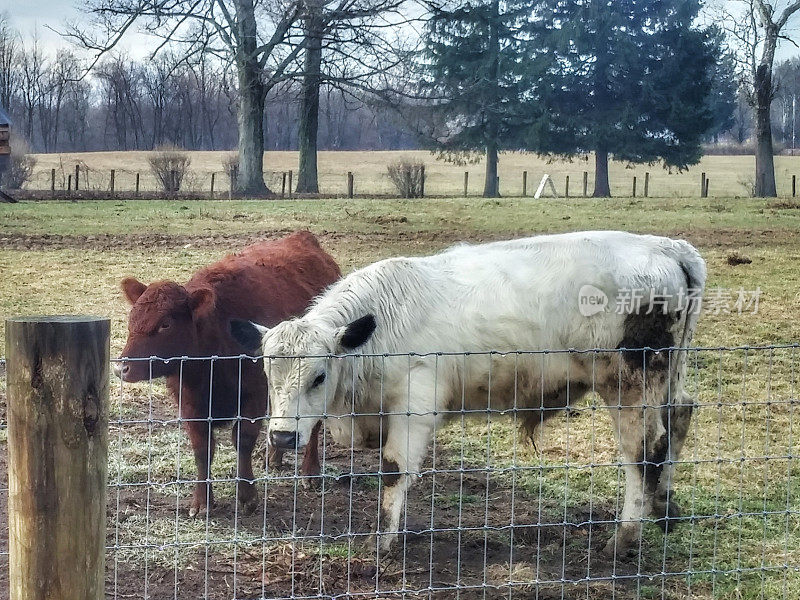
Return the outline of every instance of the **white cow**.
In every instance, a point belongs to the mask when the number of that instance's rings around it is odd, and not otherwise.
[[[292,449],[308,444],[314,424],[325,418],[337,442],[358,445],[382,445],[384,494],[378,530],[381,548],[388,549],[397,535],[406,490],[425,457],[434,432],[450,416],[487,409],[514,410],[530,432],[557,408],[569,406],[590,390],[598,392],[611,412],[626,474],[625,502],[616,532],[605,548],[611,553],[630,546],[638,537],[643,519],[656,515],[664,527],[678,510],[669,499],[672,461],[676,459],[688,429],[693,403],[684,389],[686,352],[655,350],[689,345],[696,325],[706,276],[705,263],[695,248],[685,241],[613,231],[598,231],[536,237],[478,245],[460,245],[430,257],[386,259],[351,273],[320,296],[305,315],[268,329],[246,322],[231,323],[234,333],[246,347],[273,358],[267,361],[271,405],[270,434],[274,446]],[[555,352],[513,353],[517,351],[567,350],[618,349],[611,352]],[[498,351],[513,354],[451,355],[441,353],[476,353]],[[428,356],[391,356],[417,352]],[[358,412],[373,415],[353,419]]]

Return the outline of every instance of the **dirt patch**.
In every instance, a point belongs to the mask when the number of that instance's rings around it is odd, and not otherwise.
[[[233,234],[223,233],[191,235],[160,233],[75,235],[6,233],[0,235],[0,249],[19,250],[52,250],[65,249],[104,250],[138,250],[145,248],[179,249],[188,246],[206,248],[233,249],[262,240],[279,238],[292,233],[292,229],[275,229]],[[547,232],[533,229],[498,232],[488,232],[449,227],[443,231],[405,231],[392,229],[391,225],[407,222],[405,217],[384,216],[375,218],[385,229],[371,233],[322,231],[316,234],[323,243],[362,245],[379,248],[386,245],[407,243],[416,246],[439,248],[465,240],[474,243],[508,239]],[[745,247],[754,247],[792,245],[796,243],[796,233],[787,229],[749,230],[720,228],[662,231],[653,233],[686,239],[700,248],[734,249]]]
[[[800,209],[800,202],[794,201],[782,200],[768,203],[766,207],[773,209]]]
[[[726,263],[730,266],[735,266],[752,263],[752,259],[738,252],[732,252],[727,255],[726,259]]]

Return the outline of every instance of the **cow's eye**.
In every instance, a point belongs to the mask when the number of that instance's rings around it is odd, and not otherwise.
[[[163,320],[159,326],[159,327],[158,331],[161,332],[169,329],[172,323],[168,320]]]
[[[312,382],[310,389],[313,389],[317,387],[325,381],[326,375],[324,372],[316,376],[316,377]]]

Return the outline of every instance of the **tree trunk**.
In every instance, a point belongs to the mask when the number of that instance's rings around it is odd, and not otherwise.
[[[300,162],[297,173],[297,191],[306,194],[319,194],[319,183],[317,175],[317,136],[319,132],[319,90],[321,77],[322,53],[322,36],[325,25],[319,12],[320,7],[308,2],[309,13],[305,20],[306,47],[303,62],[303,88],[300,103],[300,124],[297,135],[300,154]]]
[[[257,53],[256,23],[253,0],[237,0],[237,28],[239,36],[239,44],[237,48],[236,59],[240,98],[238,119],[239,133],[239,169],[237,183],[237,192],[241,194],[254,195],[263,195],[270,193],[263,180],[264,139],[263,132],[263,116],[265,104],[265,87],[261,78],[262,72]]]
[[[299,162],[297,186],[296,191],[300,193],[318,193],[317,145],[319,124],[319,100],[321,72],[322,39],[324,23],[318,11],[319,7],[308,3],[310,13],[305,20],[305,28],[306,48],[304,54],[304,67],[298,136],[299,152]]]
[[[608,165],[608,151],[604,148],[598,148],[595,153],[595,185],[593,193],[593,197],[611,197],[610,191]]]
[[[764,57],[761,64],[757,68],[755,77],[756,123],[756,179],[754,187],[754,196],[759,197],[776,197],[776,191],[770,114],[773,95],[771,79],[772,61],[768,59],[770,54],[769,43],[769,38],[765,42]],[[772,52],[774,56],[774,47]]]
[[[497,179],[498,157],[499,117],[498,113],[500,109],[499,94],[496,93],[493,103],[488,107],[487,114],[488,121],[486,132],[486,161],[485,182],[483,196],[489,198],[499,197],[499,192]],[[491,80],[493,84],[499,87],[499,58],[500,52],[499,31],[500,13],[499,0],[493,0],[492,7],[492,18],[489,25],[489,48],[492,52],[491,73]]]
[[[487,145],[486,150],[486,157],[485,180],[483,196],[489,198],[499,197],[499,191],[497,183],[498,161],[498,154],[497,145],[494,141],[490,141]]]

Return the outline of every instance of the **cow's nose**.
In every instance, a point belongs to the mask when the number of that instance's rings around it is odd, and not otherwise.
[[[113,371],[116,377],[124,380],[125,376],[129,373],[130,369],[130,365],[128,364],[114,363],[113,367]]]
[[[297,444],[297,433],[292,431],[270,431],[270,442],[273,447],[286,450],[289,449],[294,450]]]

